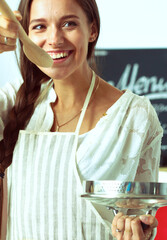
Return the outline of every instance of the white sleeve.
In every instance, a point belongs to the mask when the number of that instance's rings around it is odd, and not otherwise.
[[[161,148],[161,142],[163,134],[163,130],[161,126],[156,113],[154,109],[150,103],[149,106],[149,128],[148,128],[141,153],[140,159],[135,179],[135,181],[150,182],[157,182],[158,180],[159,166],[160,162]]]
[[[15,103],[16,96],[17,92],[21,85],[22,84],[22,80],[17,80],[12,83],[8,83],[3,87],[0,90],[0,141],[3,137],[3,132],[4,126],[5,126],[7,122],[8,116],[9,111],[11,110]]]

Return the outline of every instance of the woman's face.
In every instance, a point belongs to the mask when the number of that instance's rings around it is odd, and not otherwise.
[[[73,0],[33,0],[30,11],[29,37],[39,46],[45,50],[53,59],[54,63],[51,68],[40,68],[45,74],[54,79],[62,79],[68,77],[72,74],[78,71],[84,72],[87,66],[87,59],[88,43],[95,40],[97,34],[93,23],[89,24],[85,14],[81,7]]]

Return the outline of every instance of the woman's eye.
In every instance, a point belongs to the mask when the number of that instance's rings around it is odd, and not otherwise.
[[[74,27],[78,25],[74,22],[72,21],[71,21],[67,22],[66,22],[62,25],[65,27]]]
[[[41,30],[45,28],[45,26],[43,25],[35,25],[35,27],[34,25],[32,29],[39,30]]]

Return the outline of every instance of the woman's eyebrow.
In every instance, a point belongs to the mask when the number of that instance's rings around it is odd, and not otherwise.
[[[29,25],[34,24],[32,23],[43,22],[47,21],[43,18],[38,18],[40,19],[34,19],[30,21]]]
[[[63,20],[70,18],[74,18],[79,19],[79,17],[75,15],[66,15],[60,18]]]
[[[79,17],[75,15],[66,15],[62,17],[61,16],[60,20],[65,20],[70,18],[74,18],[79,19]],[[40,18],[38,19],[34,19],[30,21],[29,25],[30,25],[37,22],[44,22],[47,20],[44,18]]]

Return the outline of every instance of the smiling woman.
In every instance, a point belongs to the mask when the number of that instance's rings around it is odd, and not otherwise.
[[[39,68],[46,74],[53,78],[57,79],[66,78],[80,66],[80,69],[85,72],[87,69],[87,64],[88,42],[93,42],[97,37],[99,31],[97,29],[96,23],[92,21],[89,22],[86,16],[81,7],[77,4],[73,4],[71,0],[67,2],[63,1],[56,3],[53,1],[43,1],[37,0],[32,2],[30,14],[29,35],[32,40],[39,46],[43,48],[52,58],[53,56],[54,63],[52,68]],[[61,77],[61,73],[63,74]]]
[[[4,186],[8,201],[7,231],[5,239],[9,240],[14,239],[41,239],[78,240],[89,239],[104,240],[113,239],[112,235],[118,239],[141,240],[150,239],[153,229],[158,225],[154,216],[140,217],[130,217],[119,213],[115,218],[105,210],[91,204],[78,196],[82,193],[82,181],[88,179],[96,180],[149,181],[156,181],[158,177],[158,169],[160,157],[160,147],[162,135],[162,130],[156,114],[148,99],[134,94],[130,91],[121,91],[110,85],[93,71],[91,65],[94,60],[94,50],[100,31],[100,23],[96,0],[21,0],[19,10],[22,16],[21,24],[33,42],[49,54],[53,60],[53,65],[48,68],[36,66],[26,58],[21,43],[20,62],[23,82],[10,83],[0,91],[0,132],[1,136],[0,149],[0,182],[1,206],[3,179],[8,180]],[[0,52],[14,50],[18,31],[17,24],[0,15],[0,35],[7,39],[12,38],[13,48],[3,41],[0,42]],[[149,225],[147,230],[142,230],[141,221]],[[7,171],[7,178],[3,176]],[[7,206],[5,201],[3,207]]]

